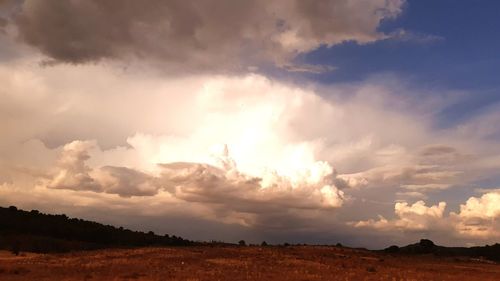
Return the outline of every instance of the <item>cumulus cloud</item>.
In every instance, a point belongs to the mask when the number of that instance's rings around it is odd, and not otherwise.
[[[467,131],[440,130],[433,126],[429,105],[418,107],[413,99],[395,101],[393,92],[382,82],[367,81],[356,85],[335,85],[322,88],[314,85],[298,85],[253,74],[237,76],[200,75],[170,78],[146,75],[119,69],[112,65],[58,65],[48,68],[18,62],[0,66],[0,81],[4,87],[0,91],[0,133],[5,137],[0,144],[1,178],[5,183],[0,190],[2,203],[28,202],[33,205],[45,195],[46,201],[65,199],[68,206],[90,206],[101,209],[122,210],[169,214],[176,209],[210,221],[273,229],[291,233],[305,230],[327,233],[349,231],[344,221],[356,221],[405,196],[426,196],[430,192],[445,192],[487,176],[499,167],[495,157],[496,142],[466,135]],[[403,211],[402,219],[427,227],[436,217]],[[31,192],[36,195],[36,200],[23,199]],[[363,197],[363,208],[358,207]]]
[[[460,205],[460,210],[458,214],[453,212],[449,215],[456,221],[455,227],[459,233],[466,236],[479,237],[500,237],[500,192],[496,191],[483,194],[480,198],[474,197],[470,197],[465,203]]]
[[[395,204],[395,214],[397,218],[390,220],[379,215],[379,220],[370,219],[365,221],[351,222],[349,224],[357,228],[371,228],[384,231],[392,231],[397,230],[407,232],[422,231],[443,232],[450,236],[464,238],[495,239],[500,237],[500,225],[498,221],[500,217],[500,193],[494,191],[483,194],[480,198],[474,197],[470,197],[465,203],[460,205],[460,210],[458,213],[454,212],[450,212],[448,216],[444,214],[446,206],[446,202],[441,202],[437,205],[427,207],[424,201],[418,201],[411,206],[406,202],[399,202]]]
[[[263,174],[261,178],[248,176],[238,171],[234,160],[230,158],[227,146],[217,160],[216,167],[206,163],[190,163],[186,162],[164,163],[158,164],[161,172],[157,176],[126,167],[107,166],[91,169],[84,163],[90,158],[88,150],[92,147],[93,143],[88,141],[74,141],[65,145],[59,159],[54,175],[47,183],[48,188],[101,192],[120,195],[124,197],[137,196],[154,196],[161,190],[170,192],[176,198],[189,202],[198,202],[223,205],[229,210],[259,213],[262,204],[271,204],[276,208],[298,208],[311,209],[334,208],[340,207],[344,199],[343,192],[334,186],[334,175],[331,167],[325,163],[313,168],[324,169],[315,171],[311,170],[305,171],[306,175],[302,178],[291,178],[281,175],[276,171],[272,171],[268,174]]]
[[[124,167],[105,166],[98,169],[94,169],[88,166],[86,161],[90,159],[89,150],[97,145],[94,141],[77,141],[66,144],[63,148],[51,177],[46,183],[47,188],[58,189],[66,189],[78,191],[84,191],[103,192],[120,195],[126,197],[134,196],[154,195],[158,192],[158,188],[153,177],[136,170]]]
[[[347,41],[353,41],[364,44],[388,37],[377,30],[381,21],[398,16],[401,12],[404,0],[351,1],[345,0],[313,1],[176,1],[151,0],[138,2],[129,0],[123,1],[39,1],[25,0],[15,17],[20,39],[37,48],[56,61],[82,63],[107,59],[137,58],[165,62],[177,71],[183,69],[191,71],[202,70],[235,70],[269,62],[280,66],[292,66],[291,61],[296,55],[313,50],[323,45],[330,46]]]
[[[274,213],[294,209],[313,210],[334,209],[343,206],[345,185],[340,185],[341,181],[329,162],[317,160],[317,152],[322,147],[318,136],[310,135],[302,139],[296,134],[301,114],[309,109],[320,110],[319,116],[332,113],[331,105],[310,92],[271,82],[261,76],[251,75],[246,77],[228,78],[217,77],[206,80],[191,92],[186,92],[186,99],[191,102],[184,109],[195,107],[196,111],[173,111],[177,122],[187,121],[167,128],[174,132],[177,125],[185,133],[153,134],[138,133],[127,138],[127,147],[110,148],[102,150],[95,141],[74,141],[63,145],[52,177],[45,184],[50,189],[65,189],[113,194],[124,197],[155,196],[163,191],[178,199],[188,203],[201,203],[215,206],[222,215],[240,216],[244,213],[262,213],[264,209]],[[258,91],[256,95],[249,95],[248,91]],[[162,102],[168,107],[168,103],[168,98]],[[246,218],[245,224],[250,224],[250,219]],[[79,128],[70,126],[70,130]],[[169,124],[162,122],[162,127]]]
[[[100,185],[88,174],[91,170],[85,163],[90,157],[87,151],[88,147],[93,144],[88,142],[75,141],[64,146],[63,151],[59,160],[57,167],[59,171],[57,173],[48,184],[48,188],[58,188],[78,190],[88,190],[97,191],[101,189]]]
[[[440,221],[443,216],[444,211],[446,207],[446,202],[439,202],[439,204],[427,207],[424,201],[418,201],[411,205],[406,202],[396,202],[394,209],[397,218],[393,220],[389,220],[380,215],[378,220],[371,219],[366,221],[353,222],[349,223],[355,227],[370,227],[381,230],[389,231],[393,230],[412,231],[418,231],[429,230],[431,227],[436,228],[435,223]]]

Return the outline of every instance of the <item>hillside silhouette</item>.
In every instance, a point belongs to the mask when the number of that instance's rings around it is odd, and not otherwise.
[[[36,210],[28,211],[20,210],[13,206],[6,208],[0,207],[0,249],[10,250],[14,253],[24,251],[44,253],[53,252],[64,252],[76,250],[89,250],[106,248],[123,247],[168,246],[185,246],[194,244],[194,242],[172,235],[157,235],[151,231],[147,233],[125,229],[76,218],[70,218],[63,214],[59,215],[44,214]]]
[[[407,255],[414,255],[431,254],[437,256],[463,256],[488,259],[493,261],[500,262],[500,244],[497,243],[493,245],[480,246],[472,247],[448,247],[435,245],[431,240],[425,239],[421,239],[420,242],[402,247],[395,246],[391,246],[383,250],[383,251],[387,253]]]

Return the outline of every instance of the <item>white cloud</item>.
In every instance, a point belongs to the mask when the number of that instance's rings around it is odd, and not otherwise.
[[[437,205],[427,207],[424,201],[418,201],[411,206],[406,202],[400,202],[396,203],[394,208],[397,218],[389,220],[380,215],[378,220],[371,219],[363,221],[351,222],[348,224],[358,228],[371,228],[384,231],[392,231],[397,230],[406,232],[409,231],[422,231],[441,232],[451,237],[456,237],[468,239],[482,239],[493,240],[500,237],[500,224],[498,220],[500,217],[500,193],[494,191],[483,194],[480,198],[474,197],[470,197],[465,203],[460,205],[460,211],[457,213],[451,211],[447,217],[444,213],[446,206],[446,202],[441,202]]]
[[[396,202],[394,209],[397,218],[393,220],[388,220],[380,215],[378,220],[371,219],[366,221],[353,222],[349,223],[355,227],[370,227],[381,230],[388,231],[396,230],[405,231],[419,231],[428,230],[432,228],[437,228],[436,222],[438,224],[443,216],[443,214],[446,207],[446,202],[439,202],[439,204],[427,207],[424,201],[418,201],[411,205],[406,202]]]
[[[455,226],[457,231],[462,235],[476,237],[500,237],[500,192],[493,191],[483,194],[480,198],[474,197],[470,197],[465,203],[460,205],[460,210],[458,214],[453,212],[449,215],[456,221]]]

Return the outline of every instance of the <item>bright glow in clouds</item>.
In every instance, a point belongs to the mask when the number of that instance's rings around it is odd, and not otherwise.
[[[317,139],[289,142],[288,138],[297,132],[291,131],[290,122],[299,116],[307,106],[323,107],[327,110],[332,110],[330,106],[313,93],[271,82],[261,76],[251,75],[243,78],[219,78],[207,80],[201,88],[193,93],[186,93],[194,96],[193,103],[185,114],[188,116],[192,113],[201,116],[197,123],[192,125],[187,136],[164,136],[136,135],[128,139],[129,143],[148,159],[149,164],[175,162],[194,162],[220,166],[220,156],[228,152],[230,157],[234,160],[240,172],[257,177],[262,177],[266,174],[276,174],[290,179],[294,188],[301,182],[317,182],[333,172],[327,163],[316,161],[315,150],[320,144]]]
[[[173,126],[155,119],[159,127],[165,126],[167,133],[154,134],[138,132],[127,138],[128,149],[119,148],[102,151],[91,157],[92,151],[99,150],[99,141],[78,140],[67,143],[59,154],[58,159],[47,180],[43,180],[48,188],[111,193],[126,197],[135,196],[152,196],[161,191],[168,191],[178,198],[188,201],[204,201],[228,204],[227,200],[236,202],[242,200],[282,205],[288,208],[335,208],[341,206],[344,199],[343,192],[337,188],[335,171],[328,162],[317,160],[316,152],[323,145],[317,135],[308,139],[298,139],[300,132],[290,124],[310,107],[322,110],[324,117],[318,114],[318,118],[328,117],[333,107],[312,92],[272,82],[260,75],[250,75],[243,77],[205,77],[188,79],[179,81],[198,85],[183,92],[185,100],[171,105],[171,97],[178,97],[180,87],[176,85],[178,81],[166,86],[158,85],[158,102],[163,105],[156,114],[167,112],[167,118],[178,122]],[[77,95],[78,99],[85,98],[78,104],[65,104],[62,109],[57,109],[56,114],[71,112],[71,107],[85,108],[87,102],[91,111],[93,100]],[[51,97],[55,94],[46,92],[43,87],[33,86],[42,90],[41,96]],[[116,98],[127,100],[127,93],[121,92]],[[74,125],[69,131],[89,130]],[[141,118],[142,110],[133,109],[138,115],[131,116]],[[54,68],[48,70],[50,81],[52,72],[58,70]],[[180,104],[186,104],[183,108],[175,110]],[[257,204],[249,209],[259,209]],[[175,96],[169,93],[175,88]],[[95,115],[106,114],[105,110]],[[117,102],[113,96],[111,103]],[[128,159],[123,162],[116,159]]]
[[[261,76],[251,75],[246,77],[234,79],[222,78],[209,80],[194,94],[194,101],[190,110],[203,116],[187,135],[182,137],[172,136],[155,136],[140,134],[128,139],[128,143],[136,150],[141,158],[145,159],[145,169],[158,173],[165,168],[156,164],[177,162],[200,163],[218,168],[224,177],[230,179],[234,184],[254,178],[258,180],[257,190],[268,189],[284,192],[292,192],[296,189],[306,191],[304,201],[311,197],[324,207],[338,207],[342,205],[343,193],[334,186],[335,175],[332,167],[326,162],[316,160],[315,149],[321,145],[316,139],[293,142],[288,141],[287,137],[292,134],[288,122],[299,115],[305,106],[310,105],[328,107],[319,97],[305,91],[273,83]]]
[[[422,201],[412,204],[396,203],[395,219],[359,221],[360,217],[370,217],[374,207],[360,208],[356,205],[364,198],[390,204],[397,200],[407,200],[437,192],[446,192],[497,170],[499,161],[490,151],[497,144],[475,137],[474,123],[468,124],[469,131],[436,131],[432,125],[432,112],[440,104],[432,100],[408,101],[395,100],[391,91],[380,82],[367,81],[358,85],[331,86],[325,89],[296,85],[254,74],[239,76],[198,76],[164,79],[152,73],[146,76],[120,70],[112,66],[87,65],[83,66],[60,65],[46,68],[18,63],[0,68],[0,81],[5,87],[0,93],[2,143],[0,147],[0,178],[3,183],[0,193],[2,202],[17,204],[43,200],[49,206],[55,202],[68,206],[83,206],[87,208],[124,210],[158,216],[175,213],[179,216],[191,216],[217,222],[268,229],[277,226],[291,234],[302,225],[310,231],[336,232],[363,227],[378,231],[395,229],[405,231],[445,231],[451,235],[489,240],[498,233],[498,224],[483,218],[460,218],[471,212],[465,209],[456,215],[444,215],[445,201],[429,207]],[[479,222],[478,235],[471,235],[472,224]],[[491,206],[492,199],[488,197],[477,206]],[[39,199],[23,200],[30,194]],[[443,223],[453,217],[453,225]],[[329,98],[321,96],[326,91]]]

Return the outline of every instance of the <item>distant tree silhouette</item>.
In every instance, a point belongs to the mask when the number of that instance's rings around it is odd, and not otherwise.
[[[419,243],[420,246],[426,248],[431,248],[436,246],[433,241],[432,241],[428,239],[421,239]]]
[[[244,240],[240,240],[238,243],[239,246],[246,246],[246,242]]]
[[[11,253],[17,256],[20,254],[20,246],[18,242],[16,241],[14,241],[11,246],[11,250],[10,248]]]
[[[265,246],[263,247],[268,246],[267,242],[265,241],[264,241],[261,243],[261,246]]]
[[[36,210],[30,212],[19,210],[13,205],[8,208],[0,208],[0,248],[4,249],[13,250],[17,242],[17,251],[54,252],[58,252],[70,250],[78,250],[95,249],[107,247],[168,246],[182,246],[191,245],[194,243],[179,237],[166,235],[160,236],[151,231],[147,233],[129,230],[122,227],[118,228],[109,225],[105,225],[95,222],[74,218],[69,218],[65,215],[55,215],[43,214]]]
[[[393,245],[385,249],[386,252],[391,253],[395,253],[399,251],[399,247],[395,245]]]

